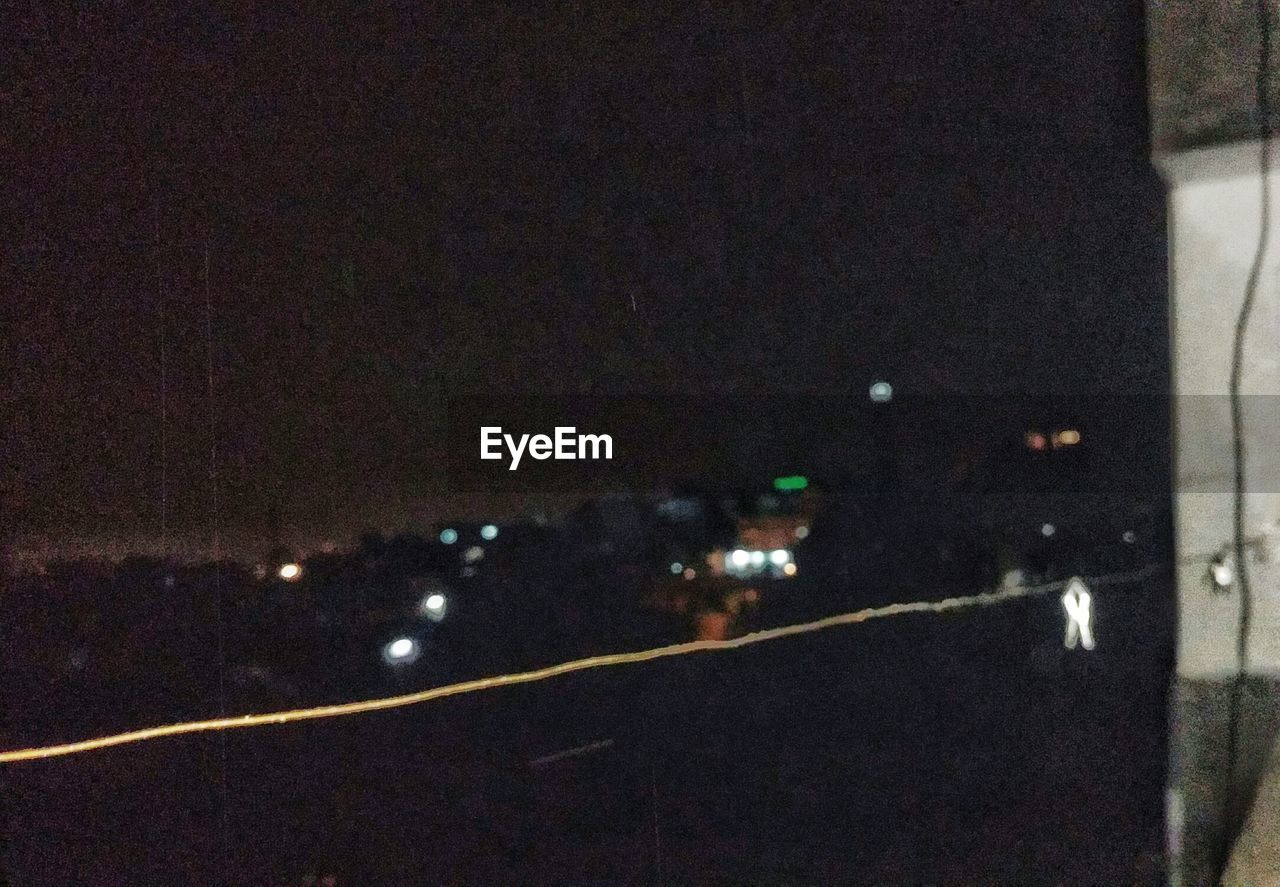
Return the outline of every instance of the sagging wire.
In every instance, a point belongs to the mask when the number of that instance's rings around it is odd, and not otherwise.
[[[1271,127],[1268,85],[1271,53],[1270,19],[1267,0],[1258,0],[1255,4],[1259,37],[1255,84],[1261,144],[1259,153],[1261,206],[1259,216],[1259,236],[1235,327],[1230,370],[1230,401],[1233,471],[1233,517],[1232,542],[1239,595],[1238,628],[1236,642],[1236,670],[1229,701],[1226,775],[1224,785],[1224,805],[1228,821],[1235,818],[1235,786],[1238,770],[1240,719],[1248,667],[1248,645],[1252,611],[1252,598],[1247,557],[1248,542],[1245,531],[1246,513],[1246,448],[1243,408],[1242,385],[1245,345],[1258,289],[1271,228]]]
[[[874,620],[911,614],[935,614],[996,605],[1063,592],[1080,578],[1032,586],[1014,587],[933,601],[898,603],[852,611],[807,622],[756,631],[736,638],[683,642],[645,650],[608,654],[569,661],[538,669],[481,678],[400,695],[299,709],[162,725],[73,742],[0,752],[0,765],[78,754],[171,736],[249,728],[347,716],[410,706],[458,695],[535,682],[590,669],[643,663],[670,657],[706,652],[724,652],[766,642]],[[1165,565],[1152,565],[1132,572],[1110,574],[1084,579],[1090,588],[1139,582],[1168,571]]]

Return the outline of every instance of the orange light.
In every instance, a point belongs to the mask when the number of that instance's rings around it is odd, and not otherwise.
[[[301,577],[302,569],[297,563],[285,563],[279,567],[278,574],[280,578],[286,581],[295,581]]]
[[[1028,448],[1034,451],[1042,451],[1046,448],[1047,442],[1045,436],[1038,432],[1027,432],[1025,440]]]
[[[683,571],[683,575],[684,579],[689,580],[693,580],[696,576],[696,571],[692,568],[685,568]]]
[[[787,563],[783,568],[784,574],[789,577],[796,575],[797,569],[795,563]]]
[[[1078,444],[1081,439],[1080,433],[1074,429],[1067,429],[1054,433],[1053,443],[1055,447],[1064,446],[1070,446]]]
[[[735,650],[745,646],[908,613],[941,613],[1000,604],[1012,600],[1039,596],[1062,589],[1062,582],[1033,587],[1022,586],[935,601],[902,602],[829,616],[811,622],[779,626],[721,640],[698,640],[635,651],[605,654],[560,663],[532,671],[495,675],[399,695],[323,705],[311,708],[238,715],[150,727],[66,743],[0,751],[0,765],[84,753],[116,746],[179,735],[251,728],[349,716],[421,704],[447,697],[541,681],[583,670],[649,662],[663,658],[702,652]],[[1157,565],[1133,573],[1099,578],[1098,582],[1141,581],[1166,568]]]

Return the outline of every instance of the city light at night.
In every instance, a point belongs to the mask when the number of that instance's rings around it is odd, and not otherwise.
[[[1006,0],[973,13],[911,0],[865,9],[823,4],[559,4],[528,11],[371,5],[346,14],[234,4],[215,13],[98,3],[76,13],[9,15],[20,61],[5,88],[7,198],[4,352],[0,545],[6,714],[0,752],[6,818],[0,884],[424,884],[1257,883],[1229,875],[1274,828],[1251,799],[1272,797],[1266,714],[1280,705],[1279,513],[1268,485],[1280,364],[1272,352],[1280,245],[1280,1],[1166,0],[1083,9]]]
[[[383,651],[383,658],[388,664],[397,665],[407,665],[416,660],[420,654],[420,644],[415,640],[408,637],[400,637],[387,643]]]
[[[1068,649],[1075,649],[1078,644],[1086,650],[1093,650],[1095,646],[1092,624],[1093,615],[1092,606],[1092,598],[1087,588],[1081,580],[1077,578],[1071,580],[1061,599],[1067,618],[1066,634],[1064,640],[1064,646]]]

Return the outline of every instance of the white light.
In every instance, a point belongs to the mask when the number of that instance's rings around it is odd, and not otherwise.
[[[1041,534],[1047,538],[1052,536],[1055,534],[1056,530],[1055,526],[1050,523],[1044,523],[1041,528]]]
[[[278,570],[278,576],[285,581],[294,581],[301,577],[302,569],[300,565],[296,563],[287,563],[280,566]]]
[[[1122,540],[1128,544],[1134,544],[1137,538],[1135,532],[1131,530],[1127,530],[1122,535]]]
[[[452,528],[447,528],[440,533],[439,538],[440,542],[446,545],[454,544],[458,538],[458,534],[456,530]]]
[[[760,567],[764,565],[766,558],[764,551],[752,551],[749,556],[751,565],[756,567]]]
[[[468,547],[463,553],[463,558],[464,562],[469,564],[474,563],[484,558],[484,549],[479,545]]]
[[[1061,599],[1068,618],[1064,646],[1068,649],[1075,649],[1078,644],[1086,650],[1094,650],[1095,644],[1091,626],[1092,618],[1092,609],[1091,596],[1085,584],[1079,577],[1071,579]]]
[[[388,643],[383,650],[383,659],[390,664],[408,664],[417,658],[420,652],[419,644],[413,639],[408,637],[400,637]]]
[[[790,553],[784,549],[774,549],[769,556],[770,560],[774,565],[781,566],[789,562],[790,558]]]
[[[673,575],[680,574],[683,569],[683,565],[679,562],[673,562],[670,566],[670,571]]]
[[[444,617],[447,604],[446,596],[441,593],[435,592],[426,596],[421,602],[419,608],[419,613],[434,622],[440,622]]]
[[[487,524],[482,526],[479,532],[481,538],[489,542],[498,536],[499,530],[497,526],[493,524]]]
[[[736,567],[744,567],[750,562],[750,553],[742,549],[735,549],[730,556],[731,563]]]
[[[1232,560],[1227,556],[1220,556],[1210,564],[1210,570],[1211,576],[1215,584],[1220,588],[1228,588],[1234,582],[1234,572]]]
[[[809,536],[810,530],[807,525],[800,525],[794,531],[794,535],[797,540],[803,540]]]
[[[872,402],[879,403],[885,403],[892,400],[893,392],[892,385],[886,381],[880,380],[874,382],[869,389],[869,395]]]

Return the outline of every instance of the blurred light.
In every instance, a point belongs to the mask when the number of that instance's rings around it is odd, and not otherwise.
[[[433,593],[424,598],[421,607],[422,614],[433,620],[438,622],[443,618],[447,604],[447,600],[445,595],[440,593]]]
[[[302,569],[299,564],[290,562],[281,565],[278,570],[278,576],[285,581],[295,581],[301,577]]]
[[[1054,446],[1071,446],[1080,443],[1081,437],[1079,431],[1072,429],[1067,429],[1055,433],[1053,437]]]
[[[790,553],[784,549],[774,549],[769,556],[770,560],[774,565],[781,566],[788,563],[790,559]]]
[[[1056,531],[1056,527],[1050,523],[1044,523],[1041,528],[1041,534],[1047,538],[1053,536]]]
[[[795,563],[788,562],[783,568],[783,571],[786,576],[794,576],[797,572],[797,567]]]
[[[1216,557],[1210,564],[1210,574],[1215,585],[1222,589],[1230,587],[1234,580],[1234,570],[1231,556],[1224,552]]]
[[[1002,587],[1009,589],[1021,587],[1025,582],[1026,577],[1024,571],[1016,567],[1005,572],[1002,578]]]
[[[440,533],[439,538],[440,542],[446,545],[454,544],[458,538],[458,534],[456,530],[452,528],[447,528]]]
[[[869,396],[873,403],[884,403],[892,401],[893,391],[892,385],[886,381],[880,380],[874,382],[869,389]]]
[[[1084,582],[1077,577],[1070,581],[1061,599],[1068,618],[1064,646],[1068,649],[1075,649],[1077,643],[1086,650],[1094,650],[1095,644],[1091,628],[1092,614],[1091,596]]]
[[[479,532],[481,538],[489,542],[498,536],[499,531],[497,526],[493,524],[487,524],[482,526]]]
[[[763,566],[766,558],[764,551],[751,551],[749,557],[751,565],[757,567]]]
[[[733,566],[741,568],[747,566],[750,560],[750,553],[742,549],[736,549],[730,554],[730,559]]]
[[[484,549],[480,545],[471,546],[464,550],[463,555],[464,562],[469,564],[477,562],[484,558]]]
[[[660,658],[736,650],[743,646],[885,618],[895,618],[908,612],[938,615],[992,604],[992,595],[982,593],[930,602],[893,603],[743,635],[725,643],[709,645],[695,641],[678,642],[654,648],[599,655],[559,663],[531,671],[507,673],[388,696],[302,708],[156,725],[58,744],[15,749],[0,748],[0,765],[80,754],[172,736],[245,729],[350,716],[426,704],[447,697],[548,680],[573,672],[648,663]],[[1038,595],[1037,589],[1025,589],[1003,596],[1021,599]],[[1136,581],[1158,567],[1150,566],[1124,577]]]
[[[773,482],[774,489],[781,491],[799,491],[808,488],[808,481],[806,477],[798,475],[793,475],[775,478]]]
[[[1131,530],[1126,530],[1122,535],[1122,540],[1128,544],[1135,544],[1137,536],[1135,532]]]
[[[800,525],[794,531],[794,535],[797,540],[802,540],[808,537],[810,533],[810,528],[806,525]]]
[[[466,566],[461,569],[461,576],[464,578],[473,578],[476,574],[476,568],[472,566]]]
[[[388,643],[383,649],[383,659],[390,664],[408,664],[416,659],[420,653],[420,646],[414,639],[407,637],[400,637]]]
[[[1047,441],[1044,435],[1038,432],[1031,431],[1027,433],[1025,438],[1027,447],[1034,451],[1042,451],[1046,449],[1047,445]]]
[[[683,565],[679,562],[673,562],[670,566],[670,572],[673,574],[680,574],[683,569]]]
[[[754,588],[748,588],[743,593],[743,599],[749,603],[756,603],[759,598],[759,592]]]
[[[692,568],[685,568],[683,571],[683,578],[687,580],[693,580],[696,576],[696,571]]]

